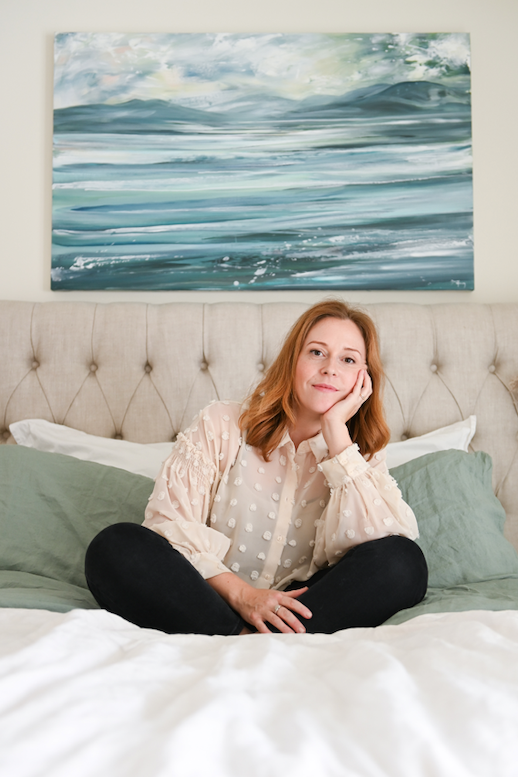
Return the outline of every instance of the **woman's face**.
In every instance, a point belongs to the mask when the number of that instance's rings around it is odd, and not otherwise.
[[[319,321],[309,332],[298,359],[295,372],[294,389],[297,402],[297,420],[319,423],[320,416],[349,394],[355,385],[360,370],[367,369],[366,358],[366,347],[361,331],[353,321],[327,317]]]

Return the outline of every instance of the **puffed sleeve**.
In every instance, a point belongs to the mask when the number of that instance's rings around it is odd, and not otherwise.
[[[224,535],[206,525],[211,501],[211,490],[230,459],[237,454],[239,430],[231,425],[229,433],[227,424],[223,432],[220,418],[221,402],[204,409],[185,432],[179,434],[170,456],[164,463],[158,476],[146,510],[143,525],[166,538],[174,548],[187,558],[205,579],[230,571],[222,562],[229,548],[230,542]]]
[[[330,488],[330,498],[317,526],[313,563],[318,568],[336,563],[348,549],[364,542],[392,535],[401,535],[414,540],[419,536],[417,522],[413,511],[404,501],[396,482],[388,472],[385,451],[380,451],[367,462],[361,454],[357,445],[352,445],[333,458],[318,464]]]

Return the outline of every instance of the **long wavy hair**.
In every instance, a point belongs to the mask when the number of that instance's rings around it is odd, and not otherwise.
[[[358,444],[362,454],[368,458],[385,446],[390,438],[390,432],[384,416],[382,397],[384,374],[379,352],[379,344],[375,324],[366,313],[339,300],[331,299],[319,302],[304,312],[291,328],[276,359],[270,366],[262,380],[249,397],[239,420],[240,430],[246,433],[247,443],[260,450],[264,459],[268,461],[272,452],[279,444],[286,430],[296,422],[297,399],[294,390],[295,371],[301,351],[311,329],[325,317],[352,321],[359,329],[366,345],[366,360],[372,383],[372,394],[362,405],[356,414],[347,423],[352,441]]]

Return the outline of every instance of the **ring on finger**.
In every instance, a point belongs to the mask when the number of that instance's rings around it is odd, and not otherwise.
[[[280,609],[282,605],[281,604],[277,604],[273,611],[274,614],[277,614],[278,610]]]

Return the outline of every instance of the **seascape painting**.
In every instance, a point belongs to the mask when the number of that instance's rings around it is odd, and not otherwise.
[[[474,288],[470,46],[469,35],[457,33],[417,34],[190,34],[59,33],[55,37],[53,185],[51,289],[56,290],[362,290],[470,290]]]

